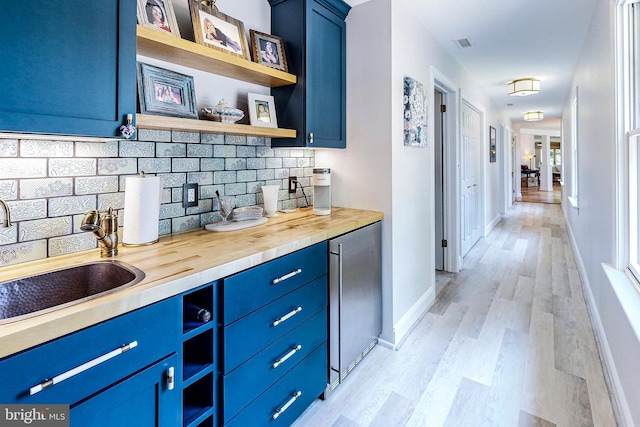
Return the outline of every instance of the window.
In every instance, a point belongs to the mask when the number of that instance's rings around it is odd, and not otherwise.
[[[571,136],[570,134],[571,142],[571,183],[569,201],[574,208],[578,208],[578,176],[579,178],[578,169],[578,88],[576,87],[574,96],[571,102]]]
[[[619,224],[618,263],[620,268],[627,268],[640,282],[640,214],[638,206],[640,202],[640,30],[640,0],[618,0],[616,15],[616,92],[621,97],[617,100],[618,140],[617,160],[620,171],[619,184],[621,197],[618,203],[620,210],[618,217]]]

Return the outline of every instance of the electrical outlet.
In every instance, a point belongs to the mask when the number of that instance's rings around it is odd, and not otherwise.
[[[198,184],[194,183],[187,183],[183,185],[183,207],[186,208],[196,206],[198,205]]]
[[[296,193],[296,187],[297,177],[295,176],[290,176],[289,179],[289,193]]]

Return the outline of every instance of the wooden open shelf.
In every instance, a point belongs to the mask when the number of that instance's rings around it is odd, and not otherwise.
[[[192,131],[240,135],[268,137],[271,138],[296,138],[296,130],[288,129],[262,127],[239,124],[230,124],[206,120],[201,120],[141,114],[136,114],[136,126],[141,129],[177,130],[182,131]]]
[[[298,79],[295,75],[262,65],[234,55],[225,53],[148,27],[137,25],[137,54],[150,57],[211,73],[268,87],[276,87],[295,84]]]

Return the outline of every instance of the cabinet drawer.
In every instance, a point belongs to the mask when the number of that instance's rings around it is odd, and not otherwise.
[[[61,403],[72,404],[153,363],[173,352],[178,348],[179,308],[177,298],[172,298],[101,323],[44,344],[0,361],[0,376],[4,379],[0,391],[0,403]],[[138,342],[137,346],[130,349],[31,396],[29,394],[30,388],[38,384],[98,358],[134,341]]]
[[[326,386],[327,370],[327,344],[323,344],[260,396],[241,412],[225,425],[231,427],[290,426],[311,403],[322,393]],[[287,408],[274,419],[277,409]],[[293,396],[299,392],[301,394],[294,400]]]
[[[327,339],[327,310],[322,310],[310,319],[287,334],[241,365],[223,378],[223,407],[225,423],[272,384],[294,367]]]
[[[224,325],[228,324],[314,279],[327,273],[327,243],[323,242],[282,257],[226,278],[223,283],[224,293]]]
[[[327,306],[327,276],[323,276],[297,290],[286,295],[266,306],[224,328],[223,349],[223,373],[228,373],[252,356],[308,319],[320,310]],[[274,325],[280,318],[280,322]]]

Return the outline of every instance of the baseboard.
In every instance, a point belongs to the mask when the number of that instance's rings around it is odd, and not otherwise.
[[[612,404],[615,416],[618,426],[623,427],[632,427],[634,424],[624,391],[620,383],[619,378],[606,336],[591,289],[584,265],[578,249],[574,234],[567,217],[563,211],[566,225],[574,257],[582,285],[583,293],[587,305],[587,309],[594,333],[597,348],[601,358],[604,377],[613,401]]]
[[[394,342],[393,347],[395,350],[399,349],[409,333],[432,305],[435,300],[435,283],[422,296],[405,314],[394,326]]]
[[[499,214],[494,217],[494,218],[485,228],[485,232],[484,237],[488,236],[491,231],[498,225],[502,219],[502,215],[500,214]]]

